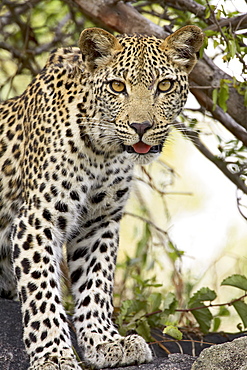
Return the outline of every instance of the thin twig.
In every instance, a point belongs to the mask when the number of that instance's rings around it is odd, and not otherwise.
[[[148,224],[152,227],[157,231],[163,234],[167,237],[168,235],[168,233],[162,229],[160,228],[151,221],[150,220],[146,218],[130,212],[124,212],[124,215],[127,215],[138,219]]]
[[[196,310],[207,308],[218,307],[227,306],[231,306],[236,302],[240,301],[247,297],[247,293],[246,293],[240,297],[233,300],[229,302],[223,303],[213,304],[211,303],[207,305],[195,307],[184,309],[176,309],[176,312],[190,312]]]
[[[197,149],[207,158],[217,167],[219,168],[221,172],[223,172],[226,177],[230,180],[240,189],[246,194],[247,194],[247,187],[244,182],[243,180],[242,180],[228,169],[227,167],[228,163],[225,162],[220,158],[212,154],[209,150],[202,142],[199,137],[198,133],[189,129],[182,123],[176,122],[174,126],[181,132],[182,132],[185,137],[190,139],[194,144]]]
[[[218,307],[227,306],[231,306],[236,302],[240,301],[247,297],[247,293],[243,294],[245,295],[240,296],[240,297],[230,301],[230,302],[214,304],[211,303],[207,305],[200,306],[189,308],[182,309],[182,308],[175,309],[176,312],[191,312],[197,310],[208,308]],[[152,311],[154,312],[144,314],[143,317],[147,317],[164,312],[161,310],[155,310],[157,311]]]

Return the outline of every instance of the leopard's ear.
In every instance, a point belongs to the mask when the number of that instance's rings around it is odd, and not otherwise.
[[[79,46],[86,63],[89,69],[92,70],[96,69],[99,66],[106,63],[111,59],[115,52],[121,50],[122,48],[116,37],[106,31],[99,28],[90,28],[84,30],[81,34],[79,41]]]
[[[181,66],[183,66],[188,74],[192,70],[197,60],[196,54],[202,46],[204,38],[204,35],[202,31],[198,26],[188,25],[178,30],[169,36],[161,43],[160,47],[170,59]]]

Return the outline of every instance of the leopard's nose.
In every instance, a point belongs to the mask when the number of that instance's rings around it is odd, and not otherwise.
[[[143,136],[143,135],[148,129],[152,127],[152,124],[148,121],[143,121],[145,122],[137,123],[134,122],[130,124],[130,127],[134,129],[138,135]]]

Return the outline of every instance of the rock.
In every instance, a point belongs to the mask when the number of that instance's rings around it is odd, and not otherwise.
[[[0,370],[27,370],[29,365],[28,357],[26,353],[22,339],[22,325],[20,307],[19,303],[10,300],[0,299]],[[195,357],[179,354],[174,354],[161,358],[155,357],[152,363],[119,368],[114,370],[185,370],[190,370],[192,365],[195,360]],[[78,354],[81,355],[80,350],[77,345],[74,332],[71,330],[72,342]]]
[[[169,357],[167,358],[154,358],[154,360],[150,363],[136,366],[120,367],[114,369],[116,370],[191,370],[191,367],[196,358],[189,355],[179,354],[172,354],[167,356]],[[108,368],[103,370],[114,370]]]
[[[27,370],[29,362],[22,339],[22,321],[21,316],[20,307],[19,303],[10,300],[0,299],[0,370]]]
[[[247,337],[242,337],[227,343],[221,344],[204,349],[201,353],[199,357],[192,366],[191,370],[247,370]]]

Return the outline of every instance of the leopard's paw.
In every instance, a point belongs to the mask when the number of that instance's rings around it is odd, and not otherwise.
[[[139,364],[152,361],[152,354],[151,350],[143,338],[137,335],[132,335],[125,337],[121,337],[112,341],[99,344],[95,347],[85,353],[85,359],[88,364],[93,365],[95,369],[98,369],[107,367],[126,366],[124,365]]]
[[[34,362],[33,365],[30,366],[28,370],[82,370],[77,361],[73,358],[54,357],[45,361],[42,359],[39,360]]]
[[[124,338],[123,339],[123,356],[121,360],[120,365],[125,365],[137,363],[139,364],[152,361],[152,352],[150,348],[143,338],[137,335],[131,335]]]

